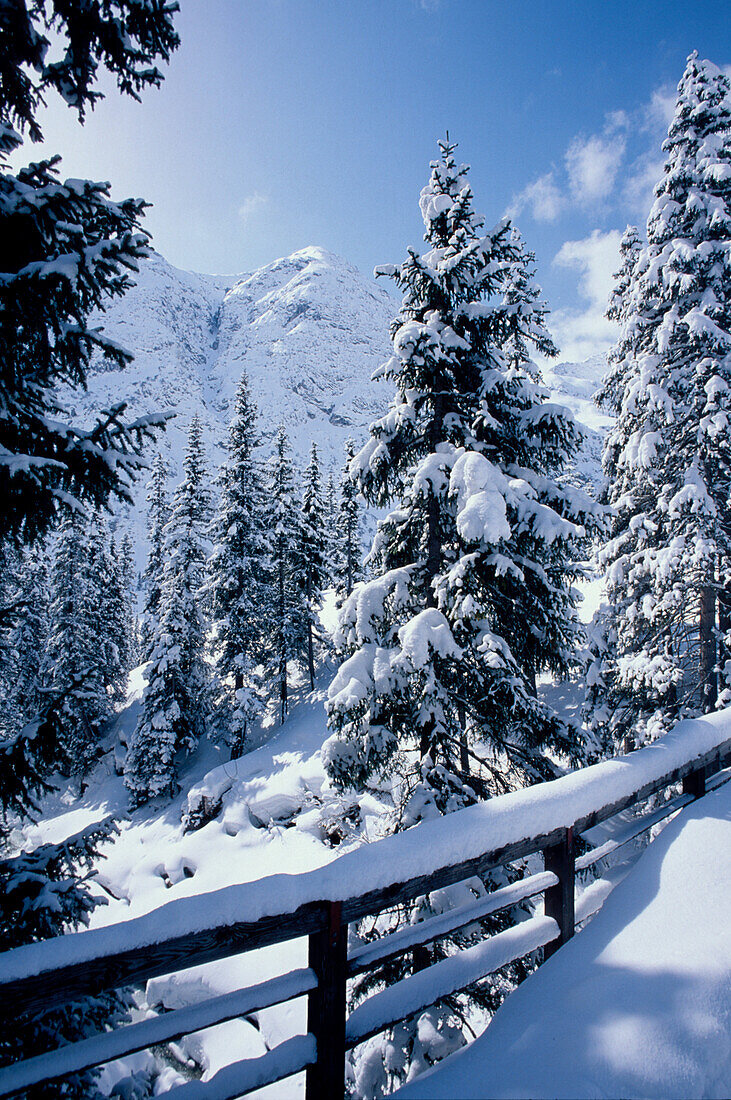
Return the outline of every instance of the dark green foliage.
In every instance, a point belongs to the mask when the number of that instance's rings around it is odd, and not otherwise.
[[[269,536],[265,526],[267,505],[257,426],[258,413],[250,393],[248,378],[244,373],[241,379],[229,434],[228,457],[221,474],[221,496],[212,530],[214,547],[208,566],[207,594],[210,599],[213,625],[212,646],[216,670],[221,687],[217,723],[234,756],[241,755],[251,722],[261,710],[263,689],[256,671],[263,652],[265,635],[270,626],[268,577]]]
[[[162,417],[150,417],[128,424],[123,420],[124,402],[100,413],[96,425],[85,430],[70,424],[55,390],[62,384],[83,389],[93,352],[112,365],[124,366],[131,356],[88,325],[90,312],[104,308],[105,301],[123,294],[140,259],[148,255],[147,235],[139,229],[145,205],[141,200],[110,201],[108,185],[81,180],[59,181],[57,156],[12,172],[6,157],[22,144],[22,134],[41,139],[36,113],[45,93],[54,88],[82,117],[101,95],[95,88],[99,69],[113,72],[121,91],[136,96],[142,88],[163,79],[152,63],[158,56],[166,61],[178,42],[171,22],[175,6],[147,0],[106,0],[103,5],[53,0],[15,0],[0,7],[0,410],[0,497],[0,537],[31,541],[49,528],[57,516],[80,500],[101,507],[113,497],[130,500],[130,487],[141,470],[140,446],[165,421]],[[51,61],[48,33],[69,41],[67,51]]]

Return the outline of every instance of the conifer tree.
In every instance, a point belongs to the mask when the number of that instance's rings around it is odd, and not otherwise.
[[[0,285],[0,356],[3,417],[0,423],[0,536],[31,540],[50,527],[56,518],[83,501],[99,507],[115,496],[131,502],[130,487],[142,469],[141,446],[153,427],[164,425],[164,418],[153,417],[126,424],[123,401],[100,413],[91,429],[71,424],[60,402],[59,386],[83,389],[93,351],[113,366],[125,366],[131,356],[89,323],[90,313],[126,291],[139,259],[149,255],[148,236],[140,229],[146,203],[138,199],[112,202],[107,184],[81,180],[59,180],[59,157],[38,161],[16,171],[8,163],[27,135],[33,142],[43,138],[36,114],[49,90],[57,91],[83,122],[86,110],[103,96],[96,88],[99,73],[105,69],[115,75],[120,91],[138,98],[142,88],[161,84],[162,76],[153,61],[168,58],[177,45],[172,6],[123,0],[91,5],[72,0],[63,4],[4,4],[0,32],[0,218],[5,278]]]
[[[96,587],[90,543],[90,517],[73,511],[61,528],[56,544],[51,582],[50,629],[48,651],[52,686],[55,694],[63,698],[63,713],[66,718],[63,751],[70,762],[74,774],[82,776],[89,771],[97,756],[101,734],[101,725],[110,713],[110,702],[104,686],[104,663],[98,651],[99,643],[98,591]]]
[[[19,567],[16,571],[15,607],[2,652],[3,667],[7,675],[5,686],[2,719],[4,729],[12,736],[12,731],[25,727],[43,709],[48,678],[47,655],[49,628],[49,575],[46,546],[40,544],[26,549],[19,556]]]
[[[133,656],[135,647],[134,632],[135,624],[132,604],[131,577],[131,563],[125,552],[124,542],[110,538],[107,545],[108,581],[101,595],[100,603],[104,616],[104,638],[105,651],[108,655],[106,680],[107,690],[115,704],[123,702],[126,697],[128,676],[133,664]]]
[[[394,828],[402,828],[483,797],[554,774],[553,752],[577,758],[576,737],[536,695],[535,676],[546,667],[562,673],[573,663],[579,631],[570,581],[581,571],[576,559],[595,509],[580,491],[561,488],[556,480],[580,439],[569,413],[547,402],[528,350],[555,351],[544,325],[546,309],[532,280],[532,257],[506,221],[487,234],[473,207],[466,166],[456,165],[453,145],[446,141],[420,198],[428,251],[377,273],[392,277],[403,292],[403,303],[391,329],[394,354],[380,373],[395,384],[396,396],[387,414],[371,427],[371,439],[349,465],[360,491],[371,504],[393,509],[379,525],[370,559],[376,576],[357,585],[343,606],[336,640],[346,656],[329,690],[328,711],[332,736],[323,749],[327,770],[336,787],[360,790],[389,776],[394,796]],[[425,1050],[416,1022],[395,1031],[374,1061],[368,1053],[355,1070],[371,1076],[357,1086],[368,1096],[442,1055],[459,1016],[458,999],[451,999],[437,1017],[441,1039]],[[410,920],[458,903],[447,890],[418,902]],[[494,1007],[495,990],[471,990],[480,1004]],[[486,891],[478,878],[464,887],[472,898]],[[522,962],[510,971],[514,980],[526,972]]]
[[[605,652],[594,665],[589,703],[595,728],[604,744],[656,737],[682,716],[713,708],[718,698],[717,635],[727,633],[726,593],[731,591],[731,452],[729,436],[731,397],[731,115],[728,80],[714,65],[689,56],[664,148],[666,159],[647,224],[647,243],[643,248],[632,231],[624,239],[622,265],[609,313],[623,324],[603,390],[603,399],[618,416],[604,451],[607,497],[615,512],[614,536],[600,558],[606,570],[609,605]]]
[[[317,446],[314,440],[311,445],[310,460],[305,471],[299,527],[299,534],[294,569],[302,603],[306,649],[306,661],[311,690],[315,688],[315,639],[318,621],[317,613],[322,601],[322,592],[325,586],[327,572],[323,508],[320,467]]]
[[[270,628],[265,647],[269,675],[277,680],[280,721],[284,722],[288,709],[288,668],[290,660],[295,656],[302,637],[301,603],[296,583],[296,557],[299,539],[299,510],[295,496],[294,475],[289,442],[284,426],[279,426],[276,438],[274,455],[270,461],[269,498],[267,521],[271,543],[270,572],[269,576],[271,605]]]
[[[124,667],[126,641],[119,635],[124,629],[122,609],[119,605],[123,594],[118,589],[117,579],[106,521],[100,516],[94,516],[88,526],[84,624],[85,646],[97,672],[100,685],[110,712],[113,704],[124,698],[128,668]]]
[[[174,4],[113,0],[100,5],[67,0],[63,3],[4,3],[0,20],[0,237],[3,249],[0,342],[0,500],[0,561],[8,537],[26,545],[49,529],[59,515],[74,515],[79,500],[102,505],[115,496],[130,499],[130,485],[141,469],[140,446],[160,417],[125,424],[123,403],[99,414],[96,424],[84,429],[70,422],[60,404],[58,386],[84,387],[92,351],[98,350],[108,363],[127,363],[128,355],[88,324],[91,311],[125,290],[128,272],[147,251],[147,236],[138,230],[145,204],[140,200],[112,203],[107,185],[58,179],[58,157],[15,171],[7,159],[28,135],[33,142],[42,139],[37,110],[51,91],[57,91],[83,122],[85,111],[102,97],[97,81],[104,71],[113,76],[120,92],[137,98],[143,89],[163,81],[156,60],[167,60],[179,42],[173,26]],[[0,932],[5,948],[67,931],[84,924],[96,903],[85,881],[101,829],[2,863],[0,870]],[[58,766],[67,771],[76,763],[63,754],[69,725],[65,706],[78,684],[74,681],[61,696],[48,699],[38,717],[6,738],[0,756],[0,847],[5,849],[8,833],[6,815],[32,816],[47,773]],[[116,1021],[125,1004],[118,993],[77,999],[64,1009],[24,1016],[6,1012],[0,1032],[0,1065],[82,1039]],[[43,1086],[43,1100],[85,1098],[94,1095],[97,1069]]]
[[[147,499],[148,503],[147,528],[149,547],[148,560],[144,575],[146,593],[143,612],[142,634],[144,657],[149,659],[160,604],[164,565],[164,549],[165,527],[170,517],[170,504],[167,492],[167,467],[159,451],[155,457],[152,468],[152,475],[148,486]]]
[[[350,438],[346,443],[346,457],[340,480],[340,492],[337,521],[337,542],[336,589],[341,600],[350,595],[355,584],[362,576],[361,519],[357,485],[350,472],[350,466],[355,456],[355,442]]]
[[[215,665],[222,692],[220,722],[233,756],[241,756],[251,722],[260,713],[262,689],[256,674],[268,625],[269,599],[267,581],[269,545],[265,522],[267,508],[257,424],[258,412],[250,391],[248,377],[245,372],[241,377],[229,433],[228,456],[221,474],[221,497],[212,530],[214,547],[209,563],[208,589],[211,601],[213,625],[212,644]]]
[[[178,754],[192,751],[204,731],[210,703],[207,667],[204,658],[207,623],[202,608],[205,565],[210,549],[207,536],[210,522],[211,504],[206,478],[201,423],[195,416],[190,427],[182,482],[175,492],[171,518],[165,529],[165,562],[158,620],[139,722],[130,742],[125,767],[125,783],[129,790],[131,804],[135,806],[161,793],[174,793],[177,785],[176,759]]]
[[[140,586],[140,580],[136,565],[135,551],[130,534],[126,532],[118,543],[115,558],[117,564],[120,584],[125,596],[128,618],[127,651],[127,670],[134,668],[140,662],[139,641],[139,621],[137,612],[138,594]]]
[[[337,532],[339,511],[336,497],[335,482],[333,471],[329,471],[326,483],[324,495],[324,521],[325,543],[326,587],[334,587],[336,583],[336,575],[338,563],[339,551]]]
[[[360,786],[383,772],[396,752],[412,742],[421,758],[450,769],[456,764],[454,746],[464,738],[491,742],[505,757],[508,768],[529,781],[552,774],[547,749],[573,753],[573,736],[535,695],[535,675],[547,667],[561,673],[572,663],[578,631],[570,580],[581,571],[575,560],[593,506],[579,491],[559,487],[554,478],[574,452],[580,437],[569,413],[546,402],[523,346],[551,347],[543,322],[545,308],[529,281],[531,258],[507,222],[486,235],[474,210],[465,166],[456,166],[452,145],[444,143],[420,202],[430,249],[422,257],[411,251],[402,267],[381,268],[404,290],[403,306],[392,327],[394,354],[381,373],[395,382],[398,397],[386,417],[372,425],[370,441],[350,465],[367,500],[378,506],[399,503],[379,527],[371,557],[378,557],[381,575],[357,588],[343,607],[339,641],[350,654],[330,689],[329,714],[334,736],[326,746],[329,772],[338,784]],[[489,777],[500,790],[501,776]]]

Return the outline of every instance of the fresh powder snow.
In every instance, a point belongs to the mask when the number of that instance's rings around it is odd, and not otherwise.
[[[508,997],[483,1035],[430,1072],[397,1091],[400,1098],[530,1098],[679,1097],[726,1098],[731,1080],[731,929],[728,918],[731,871],[731,784],[727,783],[682,811],[647,849],[592,922]]]

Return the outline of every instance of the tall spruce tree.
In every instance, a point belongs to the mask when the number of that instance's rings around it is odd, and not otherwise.
[[[242,754],[250,724],[262,708],[262,686],[256,671],[262,656],[264,638],[268,628],[269,595],[267,581],[269,538],[266,528],[266,495],[257,424],[258,411],[250,391],[248,377],[245,372],[241,378],[230,428],[227,459],[221,474],[221,497],[212,529],[214,548],[209,563],[209,590],[213,619],[212,646],[215,667],[221,687],[218,722],[234,757]]]
[[[50,582],[46,546],[40,543],[33,547],[25,549],[18,557],[18,568],[15,572],[15,604],[3,651],[3,663],[6,676],[2,722],[3,727],[9,734],[23,727],[42,711],[45,703],[44,687],[48,686],[47,650],[49,631],[49,594]]]
[[[115,557],[121,588],[125,595],[129,626],[128,637],[127,668],[130,670],[140,663],[140,638],[138,610],[138,595],[140,587],[140,577],[137,570],[134,546],[129,532],[125,532],[121,539],[117,540]]]
[[[267,517],[271,549],[269,580],[271,613],[268,618],[269,628],[265,648],[268,676],[277,683],[280,721],[284,721],[288,711],[289,688],[288,679],[289,662],[297,654],[302,637],[302,613],[300,596],[296,581],[296,567],[299,538],[299,509],[295,493],[294,470],[290,454],[290,445],[284,426],[280,426],[277,433],[274,453],[269,464],[269,502]]]
[[[335,587],[340,601],[350,595],[356,582],[362,578],[362,559],[363,555],[360,506],[358,502],[358,487],[349,469],[355,456],[355,442],[350,438],[346,443],[346,456],[341,475],[336,532],[336,549]]]
[[[63,3],[4,3],[0,20],[0,237],[3,249],[0,342],[0,500],[0,561],[8,536],[24,544],[48,530],[59,514],[73,513],[79,500],[102,505],[112,497],[130,498],[130,484],[140,471],[139,449],[154,421],[123,422],[123,404],[99,414],[96,425],[83,429],[71,423],[59,401],[57,386],[83,387],[94,349],[110,363],[125,363],[129,357],[89,324],[89,314],[128,286],[127,272],[148,252],[146,235],[139,232],[143,201],[111,202],[107,185],[58,179],[58,157],[15,171],[8,162],[27,134],[33,142],[42,139],[37,110],[51,92],[58,92],[83,122],[85,111],[102,98],[97,79],[105,71],[112,75],[120,92],[138,98],[143,89],[163,81],[156,60],[167,60],[179,42],[173,26],[175,4],[112,0],[101,5],[69,0]],[[95,903],[85,881],[95,845],[95,837],[86,835],[1,863],[0,934],[6,947],[30,942],[83,925]],[[47,772],[57,767],[69,771],[73,762],[62,752],[67,739],[66,695],[48,698],[36,719],[10,732],[0,755],[0,808],[3,814],[32,815]],[[86,1037],[113,1022],[124,1004],[118,993],[77,999],[67,1008],[21,1017],[5,1012],[0,1030],[0,1062],[4,1065]],[[42,1086],[45,1100],[94,1096],[97,1069]],[[8,827],[0,821],[0,847],[7,849]]]
[[[314,440],[311,445],[310,458],[304,477],[299,527],[299,538],[295,554],[294,571],[302,605],[306,662],[311,690],[315,689],[315,643],[318,627],[318,613],[322,600],[322,593],[327,581],[326,547],[320,465],[317,446]]]
[[[377,575],[357,585],[343,605],[337,639],[345,658],[329,690],[328,713],[332,736],[323,750],[327,769],[337,787],[361,790],[389,775],[395,799],[394,828],[401,828],[491,794],[554,774],[553,753],[576,759],[576,737],[536,695],[535,676],[547,667],[561,674],[573,664],[579,631],[571,582],[580,571],[577,558],[596,510],[584,495],[555,481],[577,447],[579,436],[569,413],[547,402],[527,350],[555,351],[544,325],[546,309],[532,280],[532,257],[506,221],[487,234],[473,207],[466,166],[455,163],[453,145],[446,141],[420,198],[428,251],[377,273],[392,277],[403,292],[403,303],[391,329],[394,354],[380,372],[397,388],[389,413],[371,427],[371,439],[350,465],[363,496],[375,506],[393,506],[379,526],[370,558]],[[367,1051],[355,1069],[361,1095],[371,1095],[444,1053],[444,1040],[461,1016],[458,998],[443,1002],[435,1045],[424,1044],[416,1022],[396,1031],[374,1059]],[[419,901],[410,920],[462,901],[448,891]],[[480,1004],[495,1007],[495,988],[470,991]],[[486,892],[478,878],[464,885],[471,897]],[[518,963],[510,975],[520,979],[526,967]]]
[[[338,563],[339,551],[337,532],[339,514],[334,475],[331,468],[325,484],[323,507],[325,539],[326,587],[334,587],[336,583],[336,576]]]
[[[635,234],[625,236],[622,267],[609,311],[623,326],[603,389],[603,398],[618,416],[603,453],[608,497],[615,514],[615,530],[601,558],[606,571],[609,602],[606,649],[593,668],[590,703],[594,725],[604,744],[656,737],[682,716],[712,709],[718,699],[717,636],[728,636],[731,583],[731,423],[731,113],[728,77],[693,53],[688,59],[664,149],[667,158],[647,224],[647,245],[641,248]]]
[[[170,517],[170,503],[167,491],[167,466],[159,451],[155,457],[147,493],[148,510],[147,517],[147,530],[149,545],[148,559],[144,575],[145,595],[142,623],[142,636],[143,656],[148,659],[151,654],[152,642],[159,613],[164,567],[164,551],[165,529]]]
[[[182,482],[175,492],[171,517],[165,529],[165,562],[159,612],[139,722],[130,741],[125,766],[125,783],[130,793],[131,805],[136,806],[158,794],[175,792],[177,784],[176,760],[179,754],[192,751],[204,731],[210,703],[207,667],[204,658],[207,624],[202,608],[206,561],[210,551],[208,536],[211,514],[210,490],[207,486],[201,423],[195,416],[190,427]]]
[[[101,626],[98,603],[99,593],[91,546],[91,518],[79,512],[72,512],[62,527],[56,542],[51,582],[50,629],[48,649],[51,680],[54,693],[63,699],[63,712],[65,719],[63,751],[75,775],[82,776],[90,770],[98,756],[103,722],[111,714],[110,701],[105,688],[104,656],[100,654]]]
[[[575,746],[558,718],[535,696],[535,675],[544,669],[565,672],[573,660],[578,627],[571,581],[581,570],[575,558],[595,509],[584,495],[555,481],[575,450],[579,437],[570,413],[547,402],[521,345],[550,347],[543,323],[545,309],[534,289],[515,295],[516,272],[525,284],[531,259],[507,222],[486,235],[473,208],[466,167],[456,165],[451,144],[444,143],[420,202],[430,249],[422,257],[411,251],[403,266],[382,268],[404,291],[403,305],[392,327],[394,353],[381,372],[396,384],[397,395],[389,414],[371,427],[371,439],[350,466],[366,499],[377,505],[399,504],[380,525],[372,553],[381,567],[380,575],[356,589],[342,609],[340,643],[350,654],[331,686],[328,715],[335,735],[327,745],[328,766],[336,783],[361,785],[384,771],[394,754],[412,741],[420,756],[451,767],[461,737],[492,743],[505,758],[494,778],[507,766],[529,780],[552,774],[548,750],[572,753]]]

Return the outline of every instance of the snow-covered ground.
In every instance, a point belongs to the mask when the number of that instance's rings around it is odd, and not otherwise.
[[[120,818],[120,835],[105,847],[96,882],[108,903],[94,912],[90,927],[99,928],[142,915],[175,898],[189,897],[278,873],[298,874],[322,865],[342,852],[322,838],[319,793],[325,779],[319,753],[325,734],[324,711],[320,697],[299,702],[287,723],[264,745],[232,763],[216,746],[205,741],[188,762],[181,776],[183,792],[174,802],[155,802],[129,815],[122,778],[114,774],[112,753],[102,760],[81,799],[67,786],[44,802],[42,820],[25,828],[26,845],[62,839],[109,814]],[[208,1029],[176,1044],[182,1063],[163,1072],[157,1090],[182,1082],[185,1060],[192,1059],[204,1069],[204,1080],[234,1059],[259,1056],[272,1046],[305,1030],[305,1001],[301,999]],[[306,964],[306,939],[183,971],[147,983],[147,1005],[157,1011],[195,1004]],[[128,707],[120,714],[117,735],[127,736],[135,724],[142,686],[141,670],[134,670]],[[252,1095],[270,1100],[302,1100],[303,1074]],[[152,1064],[149,1055],[139,1055],[109,1067],[103,1083],[108,1086],[129,1070]],[[205,825],[193,828],[206,812],[214,815]]]
[[[728,1096],[731,1089],[731,926],[728,921],[731,875],[731,786],[730,782],[682,811],[645,852],[593,921],[507,999],[481,1038],[399,1092],[398,1097],[409,1098],[561,1097],[712,1098]]]

